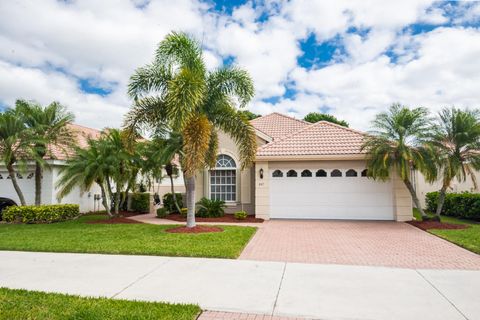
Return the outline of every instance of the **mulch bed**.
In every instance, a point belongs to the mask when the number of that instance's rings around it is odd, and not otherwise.
[[[164,231],[171,233],[206,233],[219,232],[223,232],[223,229],[219,228],[220,227],[212,226],[198,225],[192,228],[188,228],[184,226],[167,229]]]
[[[256,218],[252,215],[247,216],[247,218],[243,220],[239,220],[235,218],[233,214],[226,214],[222,217],[212,218],[194,217],[197,222],[214,222],[237,223],[263,223],[264,219]],[[166,219],[182,222],[186,222],[186,218],[181,217],[180,214],[176,213],[172,213],[167,216]]]
[[[465,229],[470,227],[469,225],[461,224],[456,224],[446,223],[435,221],[410,221],[406,223],[408,223],[412,225],[425,231],[429,230],[430,229],[441,229],[445,230],[454,229]]]
[[[96,220],[86,222],[89,224],[135,224],[144,223],[139,221],[138,221],[124,217],[115,217],[104,220]]]

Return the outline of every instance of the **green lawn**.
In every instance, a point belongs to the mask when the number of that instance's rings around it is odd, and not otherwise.
[[[449,241],[467,249],[480,255],[480,223],[472,221],[459,219],[452,217],[442,216],[441,219],[442,222],[457,224],[466,224],[471,226],[467,229],[449,230],[445,230],[431,229],[427,231]],[[418,212],[414,208],[414,214],[417,218],[419,217]]]
[[[61,320],[68,319],[95,320],[100,319],[111,320],[115,319],[122,320],[133,319],[138,320],[142,319],[187,320],[192,320],[196,318],[200,312],[200,307],[193,305],[187,305],[119,300],[100,298],[85,298],[69,295],[46,293],[22,290],[13,290],[4,288],[0,288],[0,319],[9,320]]]
[[[168,233],[164,231],[173,226],[144,224],[87,224],[86,221],[98,219],[106,219],[106,216],[92,215],[82,217],[76,220],[60,223],[31,225],[11,224],[0,224],[0,250],[38,251],[49,252],[107,253],[112,254],[128,254],[174,256],[232,258],[237,258],[256,230],[254,227],[222,226],[223,232],[198,234],[180,234]]]

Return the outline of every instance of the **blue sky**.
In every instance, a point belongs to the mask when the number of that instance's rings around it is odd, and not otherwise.
[[[434,112],[447,105],[480,107],[480,93],[477,89],[480,78],[480,3],[418,0],[403,2],[317,1],[307,0],[273,1],[149,0],[62,1],[46,0],[41,3],[22,0],[0,2],[0,12],[4,13],[0,25],[0,107],[12,105],[16,98],[32,99],[46,104],[57,99],[73,110],[79,123],[91,127],[118,126],[131,103],[126,94],[128,80],[134,69],[147,63],[152,59],[155,46],[171,30],[187,31],[202,42],[208,67],[213,69],[223,64],[234,64],[246,69],[255,81],[256,97],[249,106],[252,111],[263,114],[275,111],[286,113],[299,118],[312,111],[328,112],[348,121],[356,128],[367,129],[373,116],[395,102],[414,106],[422,105]]]

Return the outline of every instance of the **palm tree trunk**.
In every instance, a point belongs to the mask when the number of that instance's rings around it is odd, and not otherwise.
[[[422,219],[426,217],[428,217],[427,216],[424,211],[420,204],[420,203],[415,190],[413,186],[409,180],[407,179],[403,180],[403,181],[410,193],[412,197],[413,203],[414,201],[415,206],[419,211],[421,215]]]
[[[195,176],[191,176],[193,177],[187,177],[186,182],[187,204],[188,211],[187,212],[187,226],[188,228],[192,228],[196,226],[195,217]]]
[[[35,205],[37,206],[41,205],[42,182],[42,169],[40,163],[37,161],[35,164]]]
[[[179,213],[181,213],[181,209],[179,205],[177,200],[176,195],[174,188],[174,183],[173,176],[171,175],[169,175],[171,186],[171,191],[174,203],[176,208]]]
[[[120,185],[118,182],[116,185],[115,202],[115,215],[118,216],[119,214],[120,203],[121,199],[121,194]]]
[[[101,192],[102,203],[105,209],[107,214],[111,217],[113,217],[112,216],[109,205],[107,199],[107,197],[104,185],[101,183],[97,182],[98,185],[100,186]]]
[[[442,210],[446,195],[446,191],[448,187],[448,184],[444,184],[440,190],[438,199],[437,203],[436,214],[437,217],[441,217],[440,216]]]
[[[23,193],[20,188],[18,184],[17,178],[12,164],[10,164],[6,166],[13,185],[16,192],[19,198],[21,205],[26,205],[25,199]]]

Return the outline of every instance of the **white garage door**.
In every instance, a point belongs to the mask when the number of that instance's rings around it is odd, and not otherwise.
[[[377,182],[363,176],[361,169],[340,168],[335,170],[311,169],[293,170],[287,168],[270,171],[270,218],[299,219],[348,219],[371,220],[394,220],[392,186],[390,182]]]

